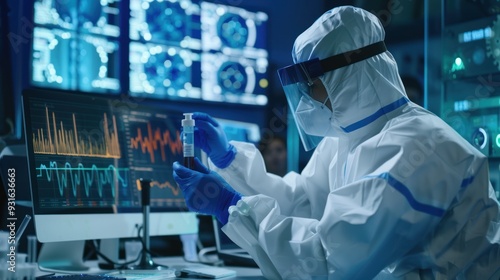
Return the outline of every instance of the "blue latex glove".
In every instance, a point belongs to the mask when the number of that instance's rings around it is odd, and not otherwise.
[[[227,209],[232,205],[236,205],[237,201],[241,199],[241,195],[234,190],[229,185],[220,175],[213,171],[208,170],[196,157],[195,159],[194,170],[185,167],[178,162],[174,162],[173,167],[173,176],[183,193],[189,210],[205,214],[214,215],[223,224],[227,223],[229,214]]]
[[[211,160],[217,167],[222,168],[229,166],[234,159],[236,154],[236,148],[228,142],[224,131],[220,124],[208,114],[198,112],[194,112],[192,117],[195,121],[195,130],[194,134],[195,140],[195,146],[200,147],[208,155]]]

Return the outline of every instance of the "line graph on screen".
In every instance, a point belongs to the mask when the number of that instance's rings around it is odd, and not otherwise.
[[[167,128],[164,128],[157,126],[153,128],[152,123],[147,122],[145,129],[139,125],[135,128],[135,134],[131,139],[130,146],[132,149],[141,153],[149,155],[149,161],[153,164],[157,162],[157,157],[163,162],[173,161],[172,159],[182,154],[182,143],[179,131],[172,131]]]

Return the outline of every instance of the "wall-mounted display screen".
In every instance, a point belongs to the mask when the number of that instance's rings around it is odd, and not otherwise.
[[[267,14],[260,12],[250,12],[241,8],[206,2],[201,2],[202,51],[202,98],[208,100],[263,105],[267,104],[266,90],[268,86],[267,74],[268,62],[265,37],[266,24],[268,19]]]
[[[77,1],[35,0],[34,19],[35,24],[32,50],[32,84],[36,86],[89,92],[126,93],[132,96],[166,100],[183,98],[206,101],[262,105],[267,104],[268,71],[268,53],[266,47],[267,14],[238,7],[195,0],[121,0]]]
[[[119,77],[119,71],[121,64],[119,57],[120,49],[119,40],[120,34],[119,17],[120,19],[119,0],[95,1],[70,1],[36,0],[34,6],[34,20],[35,26],[33,31],[32,60],[32,84],[37,86],[91,92],[119,93],[121,91]]]
[[[132,95],[139,96],[151,95],[157,98],[177,96],[178,97],[201,98],[200,63],[200,54],[187,49],[173,46],[159,45],[148,43],[131,42],[130,47],[130,91]]]

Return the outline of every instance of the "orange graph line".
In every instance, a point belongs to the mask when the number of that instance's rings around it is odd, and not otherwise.
[[[167,181],[163,183],[156,181],[151,181],[150,186],[151,188],[156,187],[160,188],[158,189],[162,189],[166,188],[170,189],[173,195],[178,196],[180,192],[180,191],[179,187],[175,186],[174,186],[169,182]],[[136,180],[137,189],[140,191],[142,190],[141,184],[140,180]]]
[[[50,119],[48,108],[46,106],[45,110],[46,116],[46,131],[42,128],[33,133],[33,144],[35,153],[44,154],[70,155],[75,156],[86,156],[110,158],[121,158],[121,154],[120,149],[117,132],[116,120],[115,116],[112,117],[113,133],[109,132],[107,114],[103,115],[103,127],[104,135],[101,135],[99,139],[95,140],[88,136],[87,137],[80,135],[77,127],[75,113],[72,114],[73,129],[65,129],[62,121],[57,126],[56,116],[54,112],[51,113],[52,119]]]
[[[151,163],[155,163],[155,157],[154,152],[160,149],[162,161],[166,161],[167,159],[165,151],[165,146],[168,146],[172,154],[182,154],[182,142],[180,138],[180,133],[178,130],[176,133],[176,140],[173,140],[170,135],[170,131],[162,132],[159,127],[153,131],[150,122],[147,125],[147,136],[143,136],[141,128],[137,128],[137,137],[131,138],[131,147],[134,149],[141,149],[142,153],[149,153]]]

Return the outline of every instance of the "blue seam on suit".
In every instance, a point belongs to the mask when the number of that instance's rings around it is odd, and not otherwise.
[[[388,184],[402,194],[406,199],[412,208],[417,211],[429,214],[434,216],[441,217],[444,215],[445,211],[444,209],[440,208],[427,204],[422,203],[417,201],[413,196],[410,190],[402,183],[397,180],[388,173],[387,172],[381,174],[377,176],[367,176],[367,178],[373,177],[380,178],[386,180]]]
[[[381,108],[371,115],[346,127],[340,127],[343,131],[348,133],[354,131],[363,127],[371,123],[383,115],[391,112],[402,106],[408,102],[408,98],[402,97],[396,101],[385,106]]]
[[[474,176],[470,176],[472,177],[467,178],[462,181],[461,188],[464,188],[471,184],[474,179]]]

